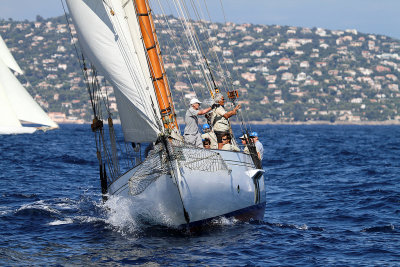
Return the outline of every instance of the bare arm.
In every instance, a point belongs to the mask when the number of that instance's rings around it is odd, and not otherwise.
[[[237,110],[241,108],[241,105],[240,104],[238,105],[231,111],[227,112],[223,115],[225,118],[226,119],[230,118],[232,116],[237,114]]]
[[[211,107],[208,107],[208,108],[201,110],[199,110],[198,115],[202,115],[205,114],[211,110]]]

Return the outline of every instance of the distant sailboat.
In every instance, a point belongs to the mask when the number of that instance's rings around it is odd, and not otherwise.
[[[49,117],[35,101],[14,75],[10,69],[11,69],[21,74],[23,73],[21,69],[10,52],[1,36],[0,37],[0,117],[0,134],[14,134],[33,133],[39,128],[35,127],[27,127],[22,125],[21,121],[32,124],[36,124],[45,127],[41,129],[51,129],[58,128],[57,124],[49,118]]]

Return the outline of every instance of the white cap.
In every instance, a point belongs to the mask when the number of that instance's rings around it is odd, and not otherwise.
[[[202,104],[201,103],[203,102],[201,102],[196,98],[194,98],[190,100],[190,105],[192,105],[196,103]]]
[[[248,139],[248,138],[247,134],[245,134],[240,137],[238,138],[241,139]]]

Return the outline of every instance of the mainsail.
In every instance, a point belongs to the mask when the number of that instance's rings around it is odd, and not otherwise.
[[[78,34],[78,38],[84,55],[89,59],[100,73],[113,85],[125,140],[129,142],[152,142],[156,140],[163,127],[161,122],[160,113],[154,88],[144,49],[139,26],[135,15],[133,1],[110,0],[106,1],[90,0],[66,0],[68,7]]]

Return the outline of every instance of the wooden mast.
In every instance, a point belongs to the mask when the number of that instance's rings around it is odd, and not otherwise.
[[[165,71],[161,55],[161,51],[158,42],[150,7],[147,0],[133,0],[136,7],[136,11],[143,39],[147,52],[151,76],[152,76],[154,86],[164,126],[167,130],[178,129],[178,123],[177,125],[175,110],[173,105],[171,92],[166,78]]]

